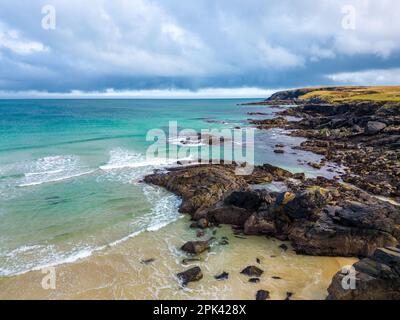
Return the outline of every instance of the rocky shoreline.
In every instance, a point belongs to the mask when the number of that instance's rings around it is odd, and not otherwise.
[[[400,207],[376,196],[390,197],[400,201],[400,109],[398,105],[387,103],[363,103],[329,104],[313,101],[298,100],[298,92],[283,92],[275,95],[260,104],[276,106],[279,111],[275,119],[249,121],[260,129],[284,128],[289,130],[287,134],[308,138],[298,148],[325,156],[320,164],[309,164],[319,168],[328,162],[335,162],[345,167],[345,173],[334,181],[321,177],[307,180],[304,174],[293,174],[283,169],[268,165],[256,166],[253,173],[247,176],[239,176],[235,174],[236,165],[197,165],[173,168],[167,172],[157,172],[144,178],[145,182],[163,187],[182,198],[180,211],[190,215],[193,221],[192,228],[199,228],[198,235],[202,235],[201,229],[216,227],[221,224],[233,225],[238,234],[267,236],[290,242],[298,255],[358,257],[362,259],[354,265],[357,277],[357,290],[344,290],[341,285],[344,275],[340,272],[335,276],[329,289],[328,299],[400,299]],[[209,249],[210,239],[206,241],[189,241],[181,249],[191,254],[198,254]],[[199,281],[202,277],[201,269],[189,269],[178,275],[184,285],[191,281]],[[256,185],[264,185],[276,181],[284,182],[287,190],[283,192],[272,192],[265,188],[255,188]],[[258,292],[257,299],[267,299],[269,294]],[[288,120],[286,116],[294,116],[301,120]],[[288,108],[280,109],[282,105],[293,105]],[[255,270],[253,265],[246,270]]]

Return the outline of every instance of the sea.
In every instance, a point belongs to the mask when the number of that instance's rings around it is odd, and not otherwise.
[[[170,122],[176,123],[178,130],[189,129],[198,131],[209,129],[229,129],[250,127],[248,118],[270,118],[278,110],[264,106],[246,106],[241,104],[259,99],[226,99],[172,100],[130,99],[46,100],[35,99],[31,100],[0,100],[0,276],[14,276],[45,267],[74,262],[106,249],[120,244],[145,232],[156,232],[183,217],[178,211],[180,199],[161,188],[142,183],[144,176],[156,170],[166,170],[174,164],[169,161],[145,156],[149,146],[155,142],[145,139],[152,130],[161,130],[168,133]],[[291,148],[303,142],[301,138],[288,137],[280,128],[267,131],[255,130],[254,154],[256,164],[268,163],[279,166],[294,172],[305,172],[309,175],[318,175],[315,169],[301,164],[301,161],[319,161],[319,156]],[[285,144],[285,154],[273,153],[276,144]],[[168,144],[179,144],[179,141],[168,140]],[[265,114],[250,116],[248,112]]]

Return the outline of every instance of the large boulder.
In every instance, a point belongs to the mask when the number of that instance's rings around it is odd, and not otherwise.
[[[334,276],[331,284],[328,289],[328,300],[400,300],[400,247],[389,247],[377,249],[373,255],[358,262],[353,265],[354,286],[352,287],[349,280],[352,275],[347,272],[340,271]]]

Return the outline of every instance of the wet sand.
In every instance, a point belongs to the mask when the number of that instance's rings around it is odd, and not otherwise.
[[[216,227],[216,240],[210,251],[199,256],[200,260],[183,265],[182,260],[189,257],[178,249],[187,241],[196,239],[196,230],[190,230],[187,216],[182,218],[159,230],[152,232],[145,232],[116,246],[107,248],[89,257],[73,263],[56,266],[56,290],[44,290],[41,285],[44,275],[39,271],[33,271],[17,276],[0,279],[0,299],[223,299],[254,299],[257,290],[263,289],[269,291],[272,299],[281,300],[286,297],[286,292],[294,293],[293,299],[325,299],[328,287],[334,274],[344,266],[353,264],[358,259],[350,258],[297,256],[287,243],[289,250],[285,251],[279,247],[283,243],[277,240],[259,236],[247,236],[243,239],[234,236],[230,226]],[[201,267],[204,277],[200,282],[190,284],[185,288],[181,287],[175,275],[177,273],[197,265]],[[256,265],[265,271],[259,284],[248,283],[249,278],[239,273],[248,265]],[[229,273],[229,279],[222,281],[213,278],[224,271]],[[222,237],[229,238],[229,244],[224,246],[218,244]],[[207,230],[203,240],[213,236],[212,230]],[[144,264],[142,260],[155,259],[150,264]],[[278,276],[282,279],[273,279]],[[258,258],[261,263],[257,263]]]

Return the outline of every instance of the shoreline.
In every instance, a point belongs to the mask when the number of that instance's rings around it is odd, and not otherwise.
[[[344,188],[339,178],[329,180],[321,178],[308,179],[302,174],[293,174],[279,168],[266,165],[256,167],[256,175],[243,180],[233,178],[226,182],[223,176],[231,173],[231,167],[222,165],[215,170],[204,166],[170,168],[167,174],[156,173],[145,178],[146,182],[164,187],[184,199],[180,212],[190,214],[193,223],[190,223],[188,216],[171,223],[155,232],[145,232],[124,241],[113,248],[109,246],[100,252],[96,252],[91,256],[72,263],[58,265],[57,268],[68,274],[76,267],[80,272],[79,278],[85,274],[85,266],[96,261],[100,262],[109,251],[124,251],[123,256],[131,255],[129,246],[134,246],[138,243],[139,239],[157,237],[178,224],[187,244],[197,240],[201,242],[210,242],[211,250],[207,247],[204,253],[198,253],[201,258],[206,254],[206,261],[196,261],[198,252],[193,252],[193,260],[187,265],[175,257],[191,257],[178,248],[184,243],[182,238],[168,249],[170,257],[176,260],[172,267],[173,271],[168,271],[168,286],[178,285],[174,290],[178,288],[195,292],[197,287],[211,286],[215,285],[213,277],[217,275],[216,269],[212,275],[208,272],[214,267],[206,264],[214,254],[214,250],[220,250],[221,255],[228,246],[220,244],[226,240],[221,238],[216,243],[214,231],[219,235],[220,224],[234,225],[232,232],[227,231],[227,226],[223,226],[224,234],[229,235],[228,248],[232,243],[236,248],[236,242],[245,242],[249,241],[254,244],[254,248],[246,248],[246,250],[255,249],[250,253],[253,257],[248,260],[249,265],[260,265],[257,250],[271,242],[284,240],[292,242],[294,251],[290,248],[288,253],[297,252],[291,259],[302,261],[311,261],[315,259],[326,259],[326,268],[330,270],[329,275],[329,281],[323,280],[324,288],[318,287],[319,295],[309,296],[288,287],[282,286],[281,290],[275,286],[271,286],[271,282],[266,280],[264,276],[252,278],[257,280],[258,286],[251,285],[245,292],[245,299],[254,299],[257,287],[260,290],[269,289],[272,299],[285,299],[285,294],[282,290],[293,290],[285,293],[295,293],[294,299],[324,299],[328,294],[326,290],[333,276],[333,281],[329,289],[329,298],[340,298],[341,291],[336,283],[340,283],[340,273],[334,274],[347,264],[363,265],[365,259],[359,261],[353,256],[371,257],[372,261],[381,261],[373,255],[377,248],[387,245],[397,245],[393,238],[389,238],[382,234],[379,239],[371,238],[371,246],[366,249],[362,246],[356,245],[348,250],[341,246],[339,237],[336,243],[339,247],[336,251],[331,249],[323,248],[327,244],[321,239],[305,239],[302,233],[303,227],[315,228],[314,220],[319,219],[322,211],[333,203],[346,209],[347,201],[360,201],[376,210],[386,212],[390,215],[394,214],[394,206],[382,204],[377,195],[373,197],[364,192],[361,187],[358,191],[351,188]],[[337,145],[320,144],[321,136],[314,137],[311,129],[303,122],[307,121],[312,122],[310,113],[320,109],[322,104],[298,102],[290,108],[283,108],[276,106],[278,118],[263,120],[248,120],[251,124],[256,125],[261,129],[280,128],[289,129],[286,133],[290,136],[307,138],[297,149],[325,156],[320,163],[301,163],[318,170],[337,159],[333,156],[328,157],[326,152],[331,152]],[[194,196],[181,188],[194,185],[192,181],[196,181],[197,170],[209,177],[216,177],[217,181],[222,182],[223,189],[213,189],[213,183],[207,187],[218,195],[214,198],[209,198],[209,194],[203,194],[194,202],[190,200]],[[205,278],[187,288],[179,286],[179,281],[176,277],[177,273],[200,264]],[[41,272],[31,271],[22,275],[0,278],[0,286],[7,285],[11,288],[23,279],[33,285],[32,281],[36,281]],[[266,190],[262,188],[258,191],[252,190],[249,186],[266,183],[273,183],[280,180],[289,190],[280,194],[284,197],[279,199],[279,193]],[[283,226],[277,227],[278,220],[273,216],[267,217],[260,208],[274,207],[293,221]],[[234,269],[229,270],[229,274],[234,276],[234,283],[238,278],[241,285],[248,283],[246,277],[239,275],[241,269],[247,265],[237,262],[229,265]],[[299,216],[288,210],[287,204],[292,204],[295,199],[300,199],[295,208],[299,209],[298,205],[305,201],[307,208],[303,216]],[[180,182],[172,190],[168,184],[170,176],[179,177],[179,172],[192,175],[189,180]],[[153,257],[143,257],[139,262],[141,266],[144,265],[153,268]],[[353,230],[362,231],[364,227],[360,221],[351,220]],[[330,222],[330,227],[337,228],[343,223],[344,216],[339,215],[339,220]],[[278,254],[270,254],[269,258],[286,254],[285,246],[279,249]],[[280,116],[287,117],[295,116],[300,119],[295,121],[281,120]],[[228,280],[216,283],[224,283],[226,287],[235,286]],[[279,276],[273,276],[275,284],[279,284]],[[307,242],[311,240],[318,242],[310,247]],[[130,261],[130,265],[137,267],[138,261]],[[351,258],[336,258],[343,253]],[[388,222],[391,226],[397,224],[396,219]],[[261,203],[259,207],[251,205],[253,201]],[[322,245],[322,251],[315,251],[316,246]],[[330,265],[336,263],[337,268],[332,271]],[[226,252],[226,256],[238,254],[233,252]],[[379,228],[374,227],[372,221],[372,226],[379,235]],[[344,296],[345,300],[358,297]],[[303,107],[312,108],[304,113]],[[273,104],[277,101],[269,101],[267,105]],[[190,297],[201,299],[201,295]],[[283,150],[277,144],[276,150]],[[225,299],[216,295],[215,299]],[[280,242],[278,248],[286,243]],[[225,271],[221,266],[219,273]],[[90,294],[85,297],[96,298]],[[341,162],[339,166],[349,164]],[[208,201],[204,207],[204,198]],[[320,267],[320,271],[325,271],[324,267]],[[227,298],[236,299],[235,295]],[[345,202],[339,199],[344,196]],[[359,241],[354,238],[349,241]],[[263,262],[261,268],[266,268]],[[110,278],[120,278],[114,275]],[[144,291],[149,289],[143,286]],[[382,216],[373,218],[386,218]],[[263,116],[259,113],[254,115]],[[34,292],[40,295],[39,291]],[[396,234],[392,234],[396,239]],[[237,290],[241,290],[240,285]]]
[[[327,296],[326,288],[335,272],[344,266],[352,264],[358,259],[346,258],[312,257],[296,255],[287,243],[289,249],[285,251],[279,247],[285,242],[254,236],[247,236],[246,239],[236,238],[230,226],[219,227],[215,236],[219,241],[226,236],[230,240],[228,245],[213,244],[210,252],[206,252],[197,257],[201,261],[191,261],[192,257],[179,250],[180,246],[190,239],[196,236],[196,231],[188,228],[189,218],[186,216],[155,232],[145,232],[116,246],[97,253],[90,257],[73,263],[57,266],[57,290],[42,290],[41,281],[44,275],[39,271],[32,271],[22,275],[0,279],[0,299],[158,299],[162,300],[197,299],[226,300],[233,299],[254,300],[256,290],[266,289],[270,291],[272,300],[284,300],[287,292],[294,292],[293,299],[323,299]],[[181,287],[175,273],[200,264],[204,274],[202,281]],[[257,284],[250,283],[248,277],[240,274],[240,270],[250,264],[257,264],[265,271]],[[214,277],[225,271],[229,273],[229,279],[217,281]],[[213,229],[204,237],[212,236]],[[184,264],[184,259],[190,259]],[[258,258],[262,263],[257,263]]]

